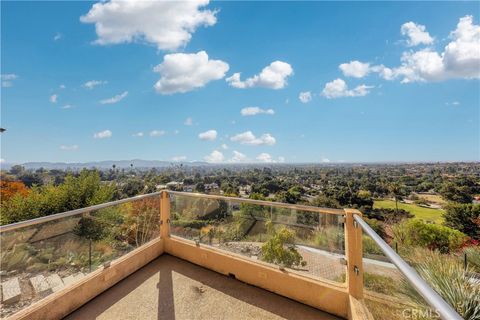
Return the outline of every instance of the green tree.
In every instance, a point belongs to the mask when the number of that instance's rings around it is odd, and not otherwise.
[[[480,204],[468,204],[450,203],[445,207],[446,211],[444,215],[445,225],[460,231],[464,233],[473,239],[480,240],[480,226],[478,223],[480,220]]]

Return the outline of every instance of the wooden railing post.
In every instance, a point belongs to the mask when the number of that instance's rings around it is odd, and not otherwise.
[[[362,240],[362,228],[357,224],[353,218],[354,214],[361,216],[361,212],[355,209],[344,209],[345,213],[345,247],[347,266],[346,280],[349,294],[357,299],[363,299],[363,263],[362,259],[363,255]]]
[[[170,201],[168,191],[163,191],[161,192],[160,201],[160,234],[162,239],[168,239],[170,236]]]

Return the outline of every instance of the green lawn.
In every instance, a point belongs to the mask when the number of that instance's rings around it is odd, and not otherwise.
[[[427,221],[432,221],[436,223],[443,223],[443,216],[444,210],[438,209],[434,209],[421,207],[414,204],[407,204],[398,202],[398,208],[403,209],[411,213],[416,217]],[[386,208],[395,209],[395,201],[389,200],[374,200],[374,208]]]

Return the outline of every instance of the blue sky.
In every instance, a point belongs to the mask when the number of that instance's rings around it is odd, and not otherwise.
[[[143,159],[226,162],[349,162],[480,160],[480,27],[478,2],[354,2],[202,2],[197,4],[106,2],[93,7],[94,2],[2,2],[1,39],[1,125],[8,130],[1,136],[1,157],[4,162],[50,161],[77,162],[104,160]]]

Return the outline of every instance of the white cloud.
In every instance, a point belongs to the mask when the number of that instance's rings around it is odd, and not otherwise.
[[[360,85],[352,89],[348,89],[348,87],[344,80],[340,79],[337,79],[327,83],[326,84],[321,94],[321,95],[329,99],[344,97],[349,97],[364,96],[371,92],[368,90],[374,87],[372,86]]]
[[[378,73],[382,78],[388,80],[401,79],[401,83],[443,81],[450,79],[476,79],[480,78],[480,25],[474,25],[472,16],[463,16],[459,21],[455,30],[449,34],[450,41],[444,48],[443,52],[438,52],[432,48],[425,48],[416,51],[412,50],[404,52],[401,57],[401,64],[397,67],[386,67],[383,65],[370,66],[367,73],[372,72]],[[415,43],[430,43],[426,35],[420,36],[416,34],[411,40],[412,45]],[[361,72],[356,75],[360,76]]]
[[[16,80],[18,77],[18,75],[14,74],[1,74],[1,86],[5,88],[14,86],[13,85],[13,80]]]
[[[58,32],[54,35],[53,40],[56,41],[57,41],[63,38],[63,35],[60,33]]]
[[[93,137],[96,139],[100,139],[109,138],[112,136],[112,132],[109,130],[106,130],[102,131],[95,133]]]
[[[224,143],[224,144],[221,145],[221,148],[225,150],[229,149],[228,148],[228,145]]]
[[[77,145],[61,145],[60,148],[61,150],[68,151],[74,151],[78,150],[79,146]]]
[[[272,89],[280,89],[284,88],[287,84],[287,78],[293,74],[293,69],[290,64],[280,61],[274,61],[268,66],[263,69],[259,74],[247,79],[243,81],[240,78],[240,73],[235,73],[230,77],[226,79],[227,83],[232,87],[244,89],[245,88],[260,87]]]
[[[201,26],[213,26],[216,22],[215,11],[202,9],[209,4],[209,0],[185,1],[146,1],[124,0],[113,0],[106,2],[101,2],[94,4],[88,13],[80,18],[81,22],[88,23],[94,23],[98,39],[94,43],[102,45],[136,42],[144,42],[156,45],[159,50],[175,50],[186,45],[190,40],[196,29]]]
[[[163,130],[153,130],[148,134],[152,137],[157,137],[165,135],[167,133]]]
[[[97,86],[100,85],[106,84],[108,83],[107,81],[95,80],[91,80],[84,83],[83,86],[84,87],[88,89],[92,89]]]
[[[426,30],[426,27],[423,25],[417,24],[412,21],[405,23],[401,26],[401,35],[408,37],[407,42],[407,46],[416,46],[422,44],[428,45],[433,44],[434,40]]]
[[[363,63],[359,61],[355,60],[356,61],[351,61],[348,63],[343,63],[339,65],[339,69],[342,71],[343,75],[349,77],[362,78],[364,77],[371,71],[369,63]]]
[[[100,104],[113,104],[117,103],[122,100],[128,95],[128,91],[126,91],[122,93],[114,96],[114,97],[106,99],[100,101]]]
[[[274,115],[275,113],[273,109],[262,109],[258,107],[246,107],[240,110],[242,111],[240,112],[242,116],[253,116],[259,114],[263,114]]]
[[[58,87],[63,90],[64,89],[67,87],[63,84],[62,84]]]
[[[54,95],[51,95],[49,99],[51,103],[57,103],[58,97],[58,95],[56,94],[52,94]]]
[[[330,159],[323,157],[321,160],[322,163],[330,163],[331,162]]]
[[[262,145],[268,145],[270,146],[275,144],[276,140],[271,134],[267,133],[257,138],[251,131],[247,131],[242,133],[241,133],[234,136],[230,138],[231,141],[238,142],[242,144],[249,145],[253,145],[257,146]]]
[[[143,137],[144,135],[144,133],[142,132],[138,132],[131,135],[134,137]]]
[[[0,163],[5,163],[6,162],[4,158],[0,158]]]
[[[208,54],[204,51],[200,51],[196,53],[189,54],[185,53],[177,53],[165,55],[163,62],[155,67],[154,72],[160,73],[160,78],[154,86],[158,93],[165,94],[184,93],[205,86],[208,82],[221,79],[229,69],[229,65],[221,60],[209,60]]]
[[[184,121],[184,125],[188,126],[192,126],[193,124],[193,119],[190,117],[189,117]]]
[[[248,161],[248,159],[246,155],[235,150],[232,153],[233,155],[231,159],[230,158],[229,162],[237,163],[240,162],[244,162]]]
[[[310,91],[305,91],[307,92],[300,92],[299,96],[299,100],[303,103],[307,103],[311,101],[312,99],[312,95]]]
[[[217,137],[217,131],[215,130],[209,130],[205,132],[203,132],[198,135],[199,139],[203,140],[207,140],[212,141],[216,139]]]
[[[217,150],[213,150],[212,153],[204,157],[205,161],[210,162],[216,163],[225,161],[224,160],[224,156],[223,153]]]
[[[61,109],[69,109],[74,108],[74,106],[70,104],[65,104],[67,105],[62,106]]]
[[[174,156],[173,158],[172,156],[172,161],[178,162],[183,161],[184,161],[188,158],[185,156]]]
[[[258,160],[262,162],[270,163],[274,162],[274,161],[271,156],[270,154],[266,153],[262,153],[260,154],[255,158]]]
[[[451,105],[455,106],[459,106],[460,104],[460,102],[458,101],[454,101],[452,102],[448,102],[444,103],[448,106]]]
[[[278,157],[278,162],[280,163],[284,163],[285,161],[285,157],[281,156]]]

